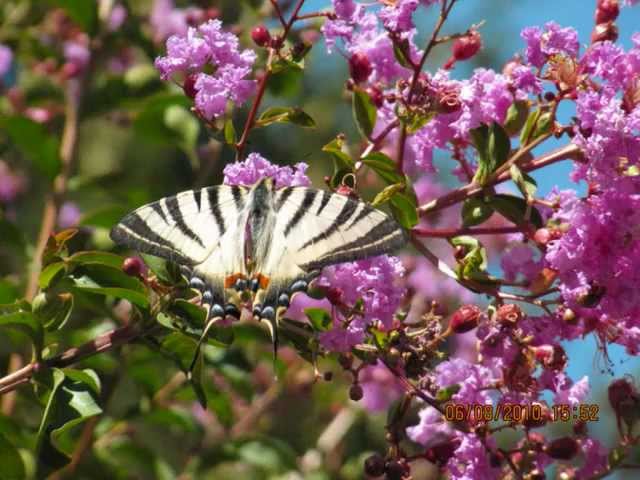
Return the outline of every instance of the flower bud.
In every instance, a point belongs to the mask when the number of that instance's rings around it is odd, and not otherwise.
[[[563,313],[563,321],[568,324],[571,325],[576,325],[577,323],[577,316],[573,310],[568,308],[566,308]]]
[[[482,41],[479,32],[474,30],[468,34],[455,40],[452,45],[451,52],[452,52],[451,56],[447,61],[443,67],[444,69],[448,69],[452,68],[455,62],[469,59],[478,53],[482,46]]]
[[[546,368],[558,371],[563,370],[566,365],[567,357],[564,348],[558,345],[544,345],[532,348],[536,359]]]
[[[548,407],[545,403],[537,402],[533,402],[531,407],[535,406],[540,408],[540,415],[535,415],[536,418],[534,420],[534,415],[529,415],[524,419],[523,424],[527,429],[531,429],[538,428],[545,426],[547,422],[551,419],[551,412]]]
[[[535,242],[541,245],[546,245],[551,239],[551,232],[546,228],[539,228],[541,229],[537,229],[535,233],[533,238]]]
[[[569,460],[575,456],[578,452],[578,443],[573,437],[565,436],[554,440],[545,447],[545,452],[552,458],[560,460]]]
[[[595,24],[601,24],[613,21],[618,17],[620,10],[618,0],[598,0],[595,15]]]
[[[496,317],[499,323],[506,325],[514,325],[518,322],[523,318],[523,313],[519,306],[512,304],[506,304],[499,307],[496,313]]]
[[[270,33],[266,27],[261,25],[254,27],[251,31],[251,37],[255,44],[262,47],[268,45],[271,39]]]
[[[384,97],[383,93],[380,89],[380,88],[373,86],[371,86],[366,89],[367,93],[376,107],[378,108],[382,107],[384,99]]]
[[[371,63],[365,53],[357,52],[350,57],[348,62],[349,66],[350,75],[355,83],[361,83],[367,80],[371,74],[373,70]]]
[[[385,460],[380,454],[376,453],[365,459],[364,464],[364,471],[366,475],[373,477],[377,477],[382,476],[385,472]]]
[[[591,37],[591,42],[594,43],[610,40],[608,41],[615,42],[618,38],[619,31],[615,23],[611,22],[597,24],[592,32]]]
[[[141,275],[143,270],[144,265],[140,258],[136,257],[127,257],[123,262],[122,266],[122,270],[129,276],[137,277]]]
[[[184,92],[186,96],[193,99],[196,95],[197,91],[195,88],[195,84],[198,77],[199,76],[195,74],[191,74],[186,77],[182,87]]]
[[[361,385],[357,383],[355,383],[351,385],[349,392],[349,398],[354,401],[358,401],[362,399],[364,394]]]
[[[467,332],[477,327],[482,313],[479,307],[472,305],[464,305],[454,312],[452,316],[449,324],[452,331],[458,334]]]

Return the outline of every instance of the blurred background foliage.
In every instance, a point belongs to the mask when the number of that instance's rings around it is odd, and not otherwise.
[[[266,333],[254,324],[234,326],[235,342],[228,348],[210,345],[204,350],[207,365],[203,383],[209,409],[203,410],[180,368],[180,358],[157,354],[158,346],[138,341],[85,360],[74,368],[99,372],[101,393],[90,374],[69,370],[62,384],[43,374],[37,390],[24,386],[3,398],[0,419],[0,478],[35,478],[44,474],[34,455],[44,406],[51,419],[57,415],[52,390],[76,405],[82,421],[74,425],[58,419],[65,428],[57,434],[57,447],[71,455],[71,462],[53,478],[118,478],[351,479],[362,478],[362,462],[369,452],[384,449],[385,414],[369,414],[347,397],[351,379],[332,361],[321,361],[320,372],[336,372],[329,382],[316,376],[311,365],[285,346],[274,368]],[[0,99],[0,161],[22,179],[17,196],[0,206],[0,303],[8,304],[23,296],[34,247],[43,216],[43,206],[60,163],[58,153],[63,132],[65,88],[59,69],[65,62],[58,28],[77,29],[90,34],[91,54],[80,103],[76,156],[57,227],[77,225],[80,232],[67,242],[69,251],[114,249],[107,231],[123,214],[144,203],[190,188],[221,183],[223,166],[234,159],[234,151],[225,144],[222,131],[211,131],[189,113],[190,103],[179,87],[160,81],[152,61],[164,52],[164,37],[149,17],[161,0],[118,1],[128,15],[114,31],[106,27],[112,2],[87,0],[4,0],[0,6],[0,42],[10,47],[15,55],[11,71],[2,79],[4,95]],[[357,143],[350,105],[343,92],[347,75],[346,63],[338,53],[328,57],[320,40],[307,57],[305,72],[288,72],[271,79],[264,106],[301,106],[317,123],[313,131],[282,123],[253,131],[248,148],[279,164],[308,162],[314,183],[319,186],[332,169],[330,158],[320,149],[340,132]],[[462,76],[478,65],[498,69],[521,45],[517,39],[521,26],[552,20],[575,26],[587,37],[591,27],[591,8],[583,8],[583,0],[556,2],[488,0],[462,2],[443,33],[466,30],[470,24],[483,20],[484,51],[456,73]],[[125,315],[89,293],[76,293],[74,309],[62,330],[46,331],[47,357],[87,342],[119,325]],[[251,48],[250,28],[260,21],[277,29],[268,1],[178,1],[175,8],[198,8],[222,19]],[[0,339],[0,369],[4,372],[17,368],[31,356],[29,335],[3,328]],[[308,22],[293,32],[293,38],[317,38],[320,23]],[[639,13],[626,12],[620,22],[621,38],[627,40]],[[435,14],[424,11],[417,22],[421,37],[426,37]],[[170,334],[162,341],[177,356],[187,347]],[[431,66],[442,64],[449,51],[441,45],[431,58]],[[234,126],[239,132],[248,113],[246,108],[234,112]],[[309,0],[302,11],[329,8],[329,2]],[[547,175],[556,178],[568,170],[562,165]],[[548,190],[551,180],[540,177],[541,189]],[[428,467],[414,477],[428,478]],[[47,116],[45,123],[34,120],[38,114]],[[603,418],[611,418],[601,401]],[[285,0],[281,6],[286,12],[292,3]],[[636,368],[629,364],[615,374]]]

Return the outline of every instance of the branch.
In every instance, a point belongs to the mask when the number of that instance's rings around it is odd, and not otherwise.
[[[112,349],[116,347],[131,342],[149,331],[140,329],[130,325],[125,326],[109,331],[78,347],[73,347],[54,357],[37,362],[33,362],[11,373],[0,379],[0,394],[4,394],[12,391],[20,385],[31,380],[34,374],[46,368],[63,368],[74,364],[84,359],[92,356]]]
[[[418,210],[419,215],[426,215],[438,211],[455,204],[463,201],[468,198],[481,192],[486,188],[503,182],[511,178],[509,171],[505,171],[497,175],[490,178],[484,186],[472,182],[465,186],[452,191],[447,194],[419,207]],[[535,170],[559,161],[579,158],[580,150],[578,146],[574,144],[570,144],[543,155],[521,166],[521,170],[527,172]]]
[[[276,0],[271,0],[280,20],[284,27],[284,31],[269,49],[269,56],[267,62],[266,69],[263,76],[260,80],[257,93],[252,105],[240,139],[236,144],[236,161],[241,160],[247,142],[249,133],[255,123],[255,118],[266,89],[267,82],[272,73],[271,68],[271,63],[275,54],[279,52],[294,22],[298,19],[297,15],[303,5],[305,0],[298,0],[293,12],[288,22],[284,23],[284,18]]]
[[[504,227],[480,227],[476,228],[468,227],[440,229],[416,228],[412,229],[412,233],[419,237],[438,238],[451,238],[462,235],[488,235],[501,234],[520,233],[522,229],[516,226],[506,226]]]

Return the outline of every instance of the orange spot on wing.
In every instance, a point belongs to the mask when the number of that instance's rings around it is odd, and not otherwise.
[[[255,277],[258,279],[260,287],[263,290],[267,288],[270,282],[269,276],[268,278],[267,276],[260,274],[259,274]]]
[[[243,274],[237,273],[238,274],[233,274],[225,278],[224,284],[224,288],[231,288],[234,286],[238,279],[246,278],[247,277]]]

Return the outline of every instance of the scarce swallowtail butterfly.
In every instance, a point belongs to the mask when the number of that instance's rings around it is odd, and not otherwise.
[[[306,291],[309,284],[325,266],[362,259],[390,252],[403,246],[407,235],[391,217],[367,204],[345,196],[307,187],[293,187],[275,188],[272,178],[265,178],[250,187],[223,185],[188,191],[142,206],[125,217],[111,231],[112,241],[138,251],[161,257],[178,264],[189,279],[190,286],[201,292],[203,306],[208,309],[208,322],[201,337],[203,341],[210,326],[227,315],[238,318],[248,296],[252,299],[251,310],[255,318],[267,323],[276,352],[278,321],[296,293]]]

